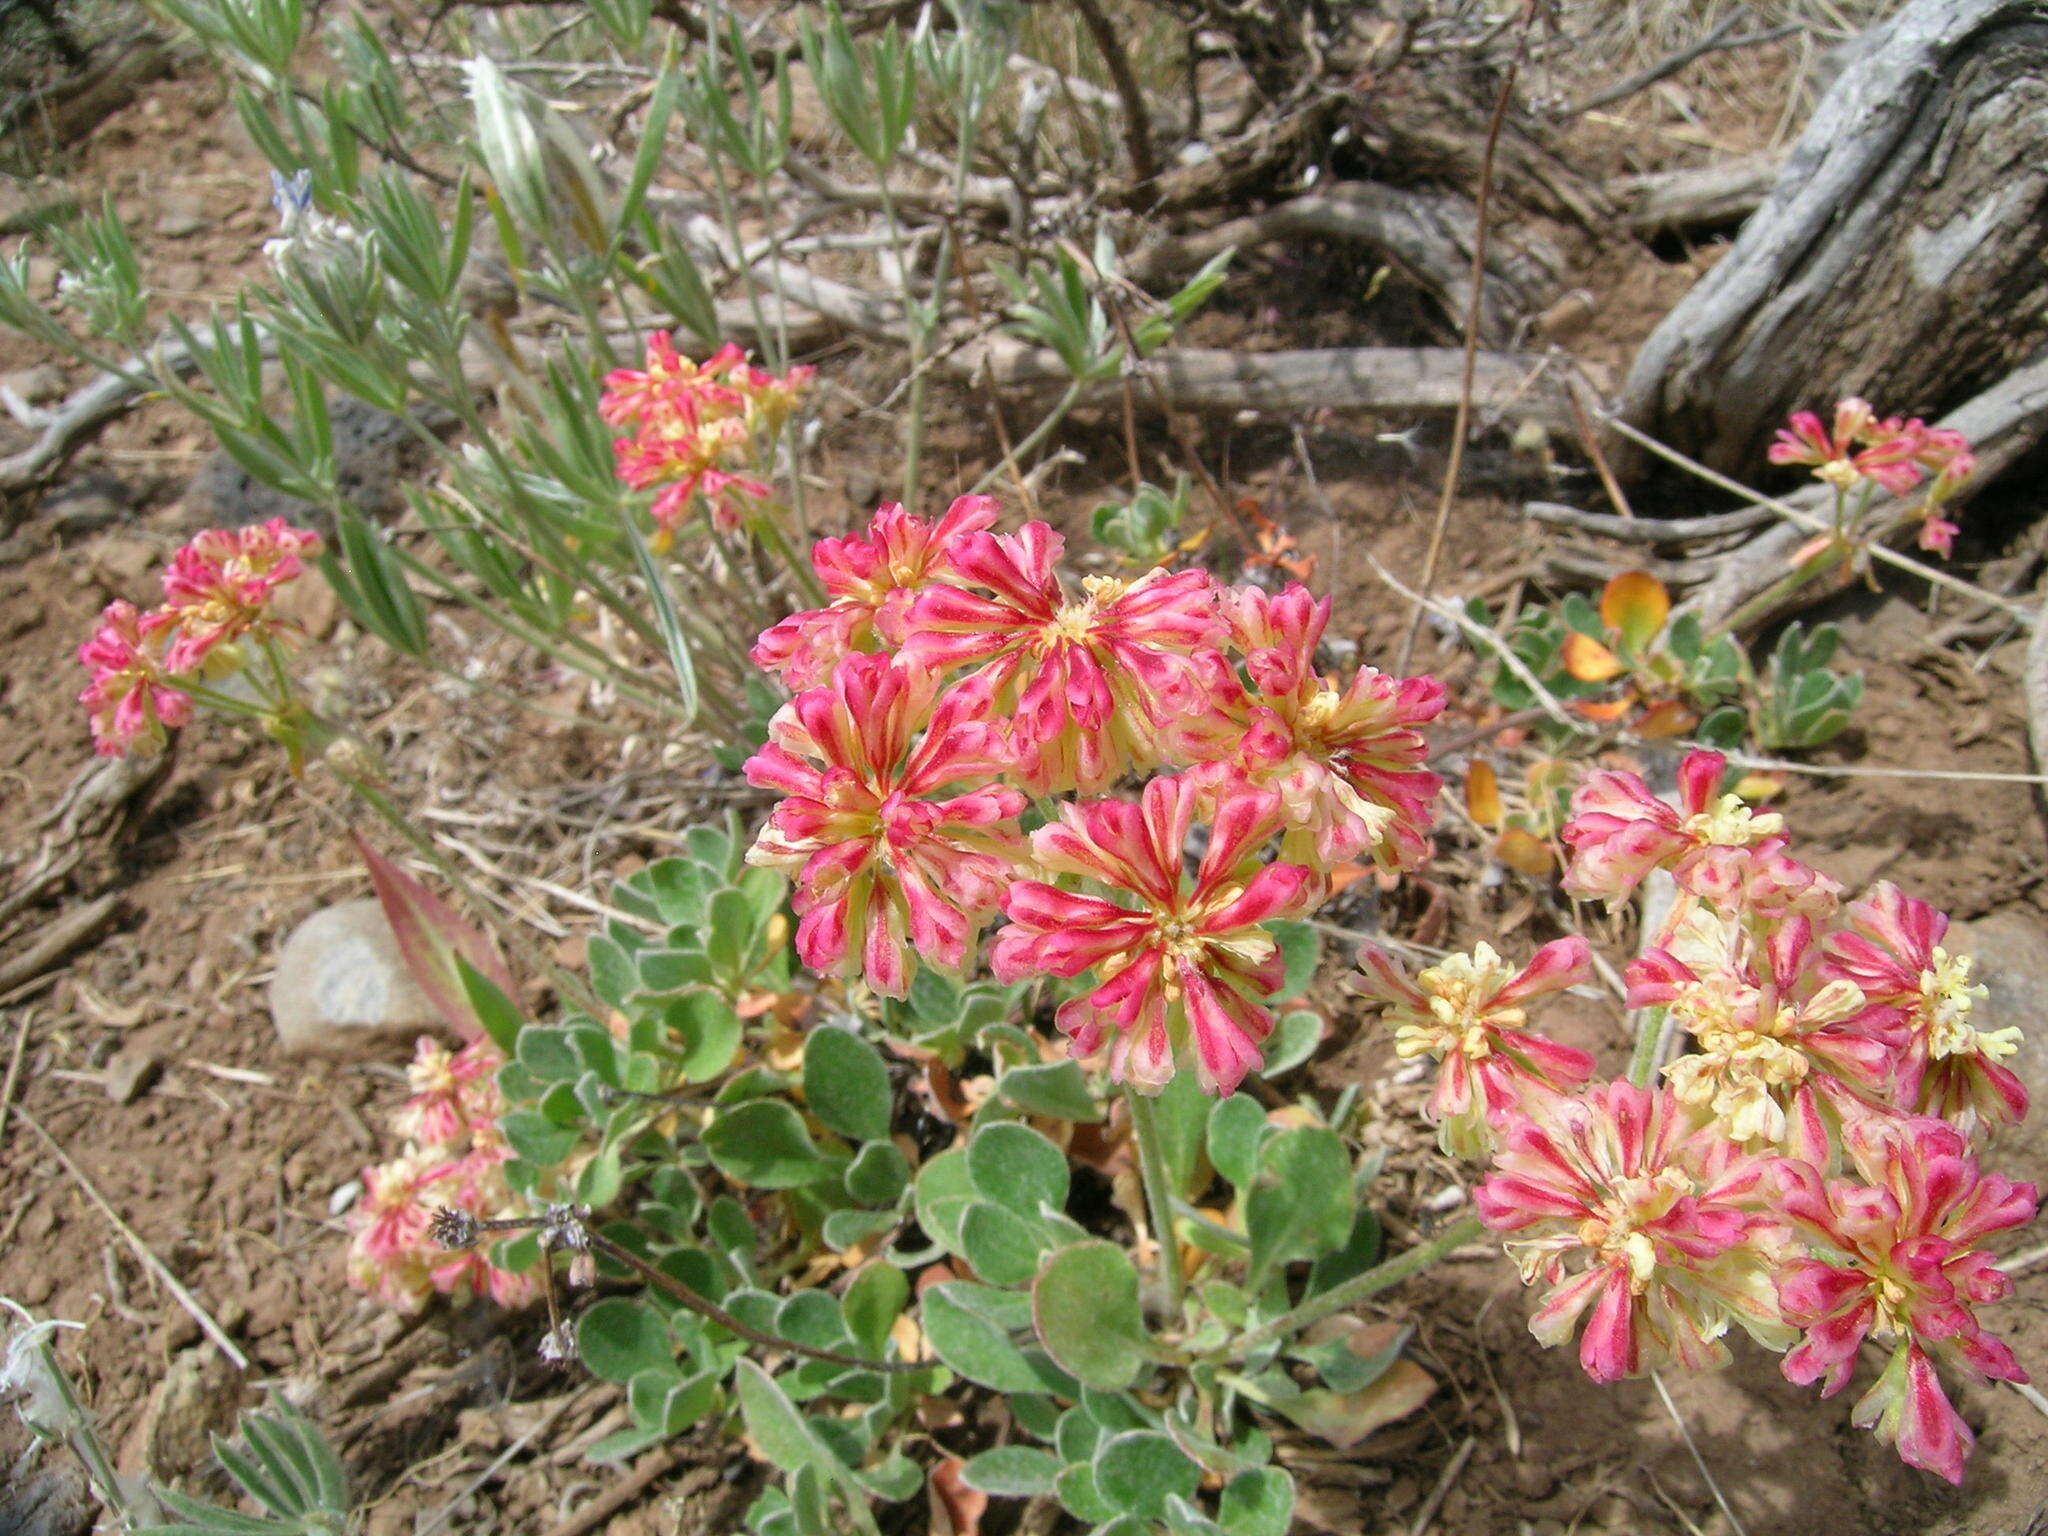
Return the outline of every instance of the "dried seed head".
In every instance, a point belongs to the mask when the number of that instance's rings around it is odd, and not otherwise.
[[[428,1232],[432,1240],[444,1250],[465,1250],[474,1246],[480,1236],[479,1220],[471,1213],[445,1207],[436,1210],[430,1220]]]
[[[567,1324],[561,1324],[551,1329],[544,1336],[538,1348],[539,1357],[545,1362],[551,1364],[564,1364],[576,1360],[577,1354],[573,1333]]]

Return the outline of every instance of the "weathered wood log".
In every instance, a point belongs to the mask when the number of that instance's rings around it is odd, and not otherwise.
[[[1618,178],[1606,187],[1630,230],[1640,236],[1693,235],[1740,226],[1760,205],[1776,184],[1784,162],[1778,154],[1764,153],[1720,161],[1710,165]]]
[[[1774,429],[1789,410],[1853,394],[1868,396],[1888,413],[1937,415],[1991,388],[2048,344],[2048,29],[2048,0],[1912,0],[1859,51],[1826,93],[1772,191],[1725,256],[1657,328],[1638,356],[1622,395],[1622,418],[1727,474],[1754,475]],[[1621,447],[1621,472],[1638,475],[1648,463],[1639,450]]]
[[[1241,250],[1280,240],[1310,238],[1357,244],[1392,266],[1427,296],[1455,334],[1462,325],[1477,221],[1475,207],[1468,198],[1365,182],[1338,182],[1325,189],[1189,235],[1163,238],[1137,252],[1128,264],[1128,275],[1142,286],[1153,287],[1233,247]],[[1488,347],[1507,344],[1519,320],[1541,309],[1555,297],[1562,263],[1557,255],[1494,230],[1489,240],[1478,333]]]

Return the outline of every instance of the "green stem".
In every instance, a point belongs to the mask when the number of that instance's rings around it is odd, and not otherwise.
[[[1016,444],[1007,458],[993,467],[976,482],[969,494],[981,494],[1007,469],[1014,467],[1021,478],[1023,471],[1023,460],[1043,442],[1081,399],[1085,386],[1078,379],[1070,385],[1041,422],[1022,440]]]
[[[1655,1075],[1667,1010],[1664,1006],[1653,1006],[1642,1010],[1638,1021],[1636,1036],[1627,1075],[1628,1081],[1635,1087],[1648,1089]]]
[[[1156,1120],[1155,1105],[1151,1098],[1126,1085],[1125,1094],[1131,1116],[1153,1237],[1159,1252],[1159,1264],[1169,1316],[1177,1321],[1183,1312],[1185,1287],[1178,1241],[1173,1226],[1173,1195],[1165,1151]]]
[[[1719,629],[1716,633],[1733,633],[1768,612],[1793,591],[1841,563],[1851,547],[1839,536],[1757,596],[1740,606]]]
[[[1346,1310],[1376,1294],[1421,1273],[1455,1249],[1481,1236],[1485,1229],[1477,1215],[1469,1215],[1452,1224],[1434,1238],[1306,1301],[1239,1338],[1235,1344],[1240,1357],[1294,1334],[1324,1318]]]

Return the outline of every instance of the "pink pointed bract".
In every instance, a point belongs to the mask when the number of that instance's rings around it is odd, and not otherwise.
[[[1426,766],[1428,746],[1418,727],[1436,719],[1445,705],[1444,687],[1431,677],[1400,679],[1363,667],[1346,683],[1318,672],[1314,657],[1332,610],[1296,582],[1276,597],[1252,587],[1229,588],[1221,598],[1233,642],[1244,654],[1248,688],[1216,688],[1220,709],[1181,724],[1190,755],[1221,758],[1245,782],[1276,789],[1291,833],[1287,855],[1325,868],[1366,854],[1389,870],[1416,867],[1428,856],[1433,800],[1442,783]]]
[[[992,496],[962,496],[935,522],[912,516],[894,502],[877,509],[863,536],[818,540],[811,555],[813,568],[831,601],[825,608],[796,613],[763,633],[750,654],[758,666],[780,675],[786,686],[799,690],[822,685],[842,657],[901,642],[909,605],[928,583],[953,573],[952,556],[964,536],[988,529],[1000,510]]]
[[[1081,598],[1071,599],[1055,571],[1065,540],[1044,523],[1029,523],[1015,536],[973,532],[958,540],[949,557],[953,584],[930,585],[907,611],[902,656],[908,665],[972,678],[987,692],[993,712],[1010,722],[1010,748],[1019,784],[1033,794],[1100,791],[1126,772],[1154,767],[1163,759],[1159,734],[1170,722],[1211,709],[1215,674],[1205,663],[1227,637],[1207,572],[1156,570],[1134,580],[1102,576],[1085,578]]]
[[[161,748],[167,728],[181,727],[190,717],[191,697],[174,686],[163,663],[163,652],[173,620],[160,612],[141,613],[130,603],[117,600],[106,607],[92,638],[79,647],[79,660],[92,674],[78,701],[88,710],[97,755],[119,757],[138,747]]]

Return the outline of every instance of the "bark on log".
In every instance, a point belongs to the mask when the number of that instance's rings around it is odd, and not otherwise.
[[[2040,258],[2048,232],[2048,0],[1912,0],[1859,53],[1826,94],[1772,191],[1726,255],[1660,325],[1640,352],[1622,395],[1623,419],[1738,478],[1758,472],[1773,430],[1788,411],[1854,394],[1868,396],[1888,413],[1937,415],[1989,389],[2048,346],[2048,267]],[[1620,447],[1623,474],[1639,474],[1647,464],[1639,449]]]
[[[1381,257],[1429,297],[1455,333],[1462,326],[1476,227],[1476,209],[1469,199],[1366,182],[1344,182],[1187,236],[1164,238],[1134,254],[1127,274],[1142,286],[1154,287],[1232,247],[1243,249],[1279,240],[1313,238],[1359,244]],[[1514,243],[1496,230],[1489,241],[1480,317],[1481,344],[1500,347],[1509,341],[1519,320],[1542,309],[1555,297],[1561,259]]]
[[[1766,153],[1725,160],[1706,166],[1620,178],[1608,185],[1609,196],[1623,209],[1623,219],[1632,232],[1646,238],[1661,235],[1694,235],[1740,225],[1758,208],[1776,184],[1784,161],[1778,154]]]

